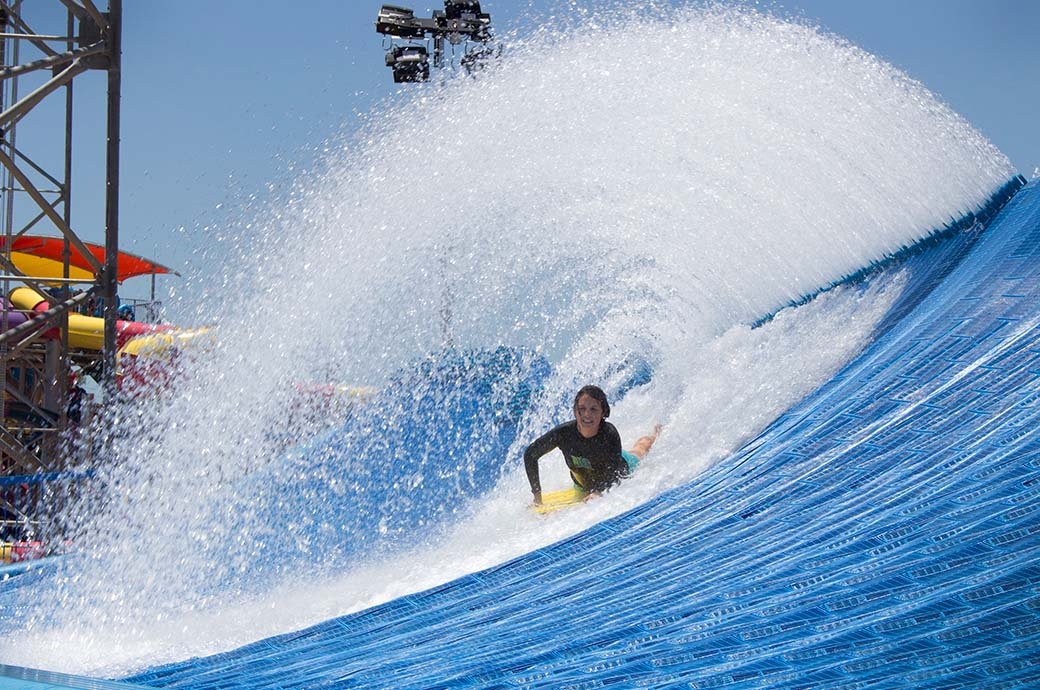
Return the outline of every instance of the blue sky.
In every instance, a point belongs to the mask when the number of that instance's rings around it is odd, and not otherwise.
[[[121,181],[121,246],[185,271],[192,260],[188,248],[205,242],[205,228],[222,222],[253,195],[263,198],[270,187],[288,184],[302,167],[320,155],[324,141],[357,124],[359,114],[399,92],[383,62],[383,46],[373,24],[381,3],[364,0],[307,0],[291,4],[280,0],[136,0],[124,3]],[[1040,55],[1035,47],[1040,18],[1040,3],[1033,0],[791,0],[757,5],[807,20],[888,61],[928,87],[987,136],[1028,179],[1040,164],[1040,140],[1032,123],[1040,110]],[[77,144],[73,218],[87,239],[101,239],[104,82],[99,74],[77,83]],[[530,31],[534,16],[561,15],[614,3],[553,0],[483,0],[498,33]],[[442,3],[395,1],[425,16]],[[126,293],[141,293],[142,287],[131,282]]]

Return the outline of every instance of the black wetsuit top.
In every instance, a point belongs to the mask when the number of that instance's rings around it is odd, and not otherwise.
[[[621,456],[622,449],[620,436],[616,428],[609,421],[602,421],[598,433],[591,438],[584,438],[578,430],[576,420],[572,420],[553,429],[533,442],[524,453],[525,467],[533,492],[541,493],[538,464],[539,458],[557,447],[562,451],[574,482],[589,492],[603,492],[629,474],[628,466]]]

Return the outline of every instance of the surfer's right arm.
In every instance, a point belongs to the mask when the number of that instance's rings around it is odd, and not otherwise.
[[[552,450],[558,447],[557,434],[559,427],[557,427],[537,439],[527,447],[524,453],[524,460],[525,468],[533,496],[534,505],[541,505],[541,491],[538,462],[541,457]]]

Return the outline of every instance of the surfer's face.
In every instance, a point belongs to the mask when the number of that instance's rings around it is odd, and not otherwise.
[[[590,438],[594,436],[598,433],[603,417],[603,410],[601,404],[594,398],[588,395],[581,395],[575,405],[574,411],[579,433],[586,438]]]

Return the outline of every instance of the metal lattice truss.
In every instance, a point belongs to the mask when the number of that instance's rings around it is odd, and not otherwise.
[[[121,0],[110,0],[104,12],[91,0],[0,0],[0,241],[0,282],[5,300],[13,288],[24,285],[47,297],[48,306],[9,322],[12,306],[6,302],[0,322],[0,393],[4,412],[0,438],[0,475],[54,471],[60,467],[60,455],[47,437],[60,435],[66,424],[64,405],[72,360],[82,361],[83,354],[68,351],[67,314],[91,298],[103,299],[105,348],[91,355],[110,383],[114,381],[116,349],[118,233],[118,174]],[[105,171],[105,256],[103,261],[87,248],[72,219],[73,85],[81,74],[107,72],[107,121],[95,134],[107,143]],[[65,239],[64,279],[34,277],[12,259],[11,244],[31,232]],[[93,281],[70,277],[69,256],[74,252],[87,260]],[[96,80],[84,86],[96,88]],[[76,127],[78,137],[85,129]]]

